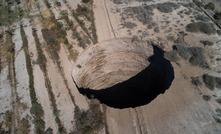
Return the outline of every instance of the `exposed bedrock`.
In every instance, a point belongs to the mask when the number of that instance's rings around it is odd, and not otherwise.
[[[160,94],[164,93],[170,86],[174,78],[174,72],[171,63],[166,59],[163,56],[164,51],[159,48],[151,43],[143,41],[141,42],[131,42],[131,39],[116,39],[110,42],[106,43],[98,44],[98,47],[94,46],[85,51],[79,58],[81,60],[77,60],[77,67],[74,68],[72,73],[73,79],[80,93],[85,94],[88,98],[92,97],[98,99],[102,103],[115,108],[122,108],[135,107],[147,104],[156,98]],[[106,57],[110,58],[104,64],[100,65],[102,61],[106,60],[105,58],[95,65],[99,66],[98,73],[94,70],[92,74],[91,72],[94,67],[85,67],[91,65],[87,63],[89,63],[95,59],[94,54],[90,53],[91,57],[88,59],[85,57],[87,52],[92,51],[88,50],[95,48],[103,49],[102,52],[105,56],[106,51],[108,51],[109,56]],[[105,66],[110,63],[116,65],[113,69],[112,67],[113,74],[106,70],[110,67]],[[95,89],[96,85],[86,83],[101,83],[106,80],[106,84],[100,84],[103,86],[98,86]],[[117,52],[120,48],[117,47],[121,46],[122,50],[124,56],[118,54]],[[113,50],[113,55],[123,57],[115,58],[111,59],[112,55],[109,50]],[[125,46],[130,44],[130,52]],[[90,77],[89,81],[85,81],[86,76]],[[114,43],[119,43],[116,45],[109,46]],[[103,79],[100,80],[99,73]],[[107,50],[105,45],[109,45]],[[118,77],[117,81],[113,80]],[[99,57],[96,52],[95,55]],[[132,54],[136,51],[135,55]],[[118,49],[115,49],[116,46]],[[104,73],[109,72],[106,74]]]

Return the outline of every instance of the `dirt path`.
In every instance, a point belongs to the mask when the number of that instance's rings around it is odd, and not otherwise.
[[[110,39],[115,37],[115,34],[114,34],[112,26],[110,20],[106,6],[106,1],[104,0],[94,0],[94,12],[95,20],[96,30],[97,28],[98,41],[102,41]]]

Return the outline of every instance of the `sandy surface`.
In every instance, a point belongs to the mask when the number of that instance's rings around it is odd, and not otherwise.
[[[115,37],[114,36],[113,30],[110,23],[110,19],[108,13],[107,14],[106,4],[105,0],[94,0],[94,7],[95,23],[97,31],[98,39],[98,41],[104,41]]]
[[[60,52],[61,64],[63,68],[65,78],[66,78],[69,89],[70,89],[71,95],[73,95],[74,99],[74,101],[79,108],[85,110],[87,110],[89,108],[87,99],[86,98],[86,97],[79,93],[78,90],[73,81],[72,77],[73,76],[69,73],[72,72],[72,68],[73,66],[69,59],[68,61],[67,53],[64,48],[64,45],[62,44]]]
[[[12,90],[8,77],[9,69],[7,65],[6,67],[1,70],[0,77],[0,112],[1,110],[0,117],[0,122],[3,121],[4,116],[5,112],[13,110],[12,109],[12,93],[11,88]]]
[[[31,106],[31,101],[29,89],[29,76],[26,68],[26,64],[25,53],[22,47],[23,44],[21,36],[20,31],[19,25],[17,25],[18,28],[15,30],[13,38],[13,42],[15,43],[15,70],[16,76],[15,76],[17,84],[16,86],[16,90],[18,97],[19,100],[18,100],[21,105],[19,108],[19,112],[20,120],[27,117],[27,116],[31,116],[30,111]],[[30,122],[32,121],[30,118],[29,122],[31,126],[30,131],[32,134],[34,130],[34,125]]]

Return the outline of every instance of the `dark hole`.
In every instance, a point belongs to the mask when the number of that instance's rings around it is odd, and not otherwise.
[[[164,51],[157,47],[153,45],[154,49],[154,54],[153,56],[149,58],[150,65],[145,69],[139,73],[135,76],[126,81],[117,84],[111,87],[105,89],[99,90],[80,88],[76,85],[80,93],[87,96],[89,98],[93,97],[97,99],[102,103],[107,105],[108,106],[116,108],[124,108],[141,106],[149,103],[153,100],[160,94],[164,93],[170,86],[174,78],[174,72],[171,63],[166,59],[163,56]]]

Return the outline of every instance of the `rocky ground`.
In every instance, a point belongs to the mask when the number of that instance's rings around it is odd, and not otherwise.
[[[20,134],[29,133],[74,133],[78,134],[93,133],[127,134],[166,133],[220,133],[221,129],[220,125],[221,121],[221,74],[220,70],[221,60],[221,2],[217,0],[95,0],[91,1],[87,0],[35,0],[0,0],[0,103],[0,133],[16,133]],[[140,107],[119,109],[110,107],[94,99],[89,99],[81,94],[73,81],[71,73],[79,67],[77,61],[79,56],[88,47],[100,42],[117,38],[126,38],[124,37],[152,41],[165,51],[164,57],[171,61],[174,71],[174,79],[169,89],[163,94],[158,95],[154,100],[147,104]]]

